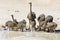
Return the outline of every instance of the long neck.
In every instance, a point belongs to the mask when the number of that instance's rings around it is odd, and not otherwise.
[[[13,21],[14,21],[14,17],[15,16],[11,15]]]
[[[30,3],[30,13],[32,13],[32,3],[30,1],[29,5]]]

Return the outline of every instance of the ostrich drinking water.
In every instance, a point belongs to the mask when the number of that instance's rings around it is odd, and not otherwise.
[[[37,20],[38,20],[39,23],[38,30],[41,30],[45,27],[43,27],[45,23],[45,15],[44,14],[40,14]],[[43,27],[43,28],[42,28]]]
[[[54,21],[53,23],[53,17],[50,15],[48,15],[45,19],[45,15],[43,14],[41,14],[38,18],[38,20],[39,24],[38,29],[42,30],[43,28],[44,31],[48,31],[52,32],[56,29],[57,25]]]
[[[54,22],[53,21],[53,17],[50,15],[48,15],[45,20],[47,24],[46,23],[46,27],[45,31],[54,32],[57,26],[58,25]]]

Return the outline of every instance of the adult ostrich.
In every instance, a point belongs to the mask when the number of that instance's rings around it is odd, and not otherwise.
[[[33,12],[32,11],[32,3],[30,1],[29,5],[30,3],[30,12],[27,17],[29,20],[29,28],[32,32],[32,29],[35,29],[36,21],[35,22],[36,16],[37,15]],[[31,26],[30,27],[30,25],[31,25]]]

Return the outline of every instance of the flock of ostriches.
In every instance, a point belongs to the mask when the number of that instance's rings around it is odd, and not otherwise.
[[[40,15],[37,19],[38,23],[39,21],[39,26],[38,24],[36,28],[36,19],[35,21],[36,17],[36,15],[33,11],[32,13],[32,3],[30,1],[29,5],[30,3],[30,12],[27,16],[27,17],[29,21],[29,28],[26,28],[26,22],[27,24],[26,20],[23,19],[22,21],[18,22],[17,22],[16,18],[15,20],[13,15],[11,15],[13,21],[7,21],[5,24],[5,26],[1,26],[5,29],[4,30],[10,29],[8,30],[17,31],[22,31],[22,32],[26,30],[27,32],[27,30],[30,31],[41,31],[50,32],[54,32],[57,26],[58,25],[54,22],[53,21],[53,16],[49,15],[48,15],[46,18],[44,14],[40,14]]]

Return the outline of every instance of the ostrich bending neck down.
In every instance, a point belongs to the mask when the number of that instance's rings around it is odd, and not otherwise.
[[[29,5],[30,3],[30,12],[27,17],[29,20],[29,29],[31,30],[33,27],[35,30],[36,21],[35,20],[36,16],[34,12],[32,12],[32,3],[30,1]],[[30,27],[30,25],[31,25],[31,26]]]

